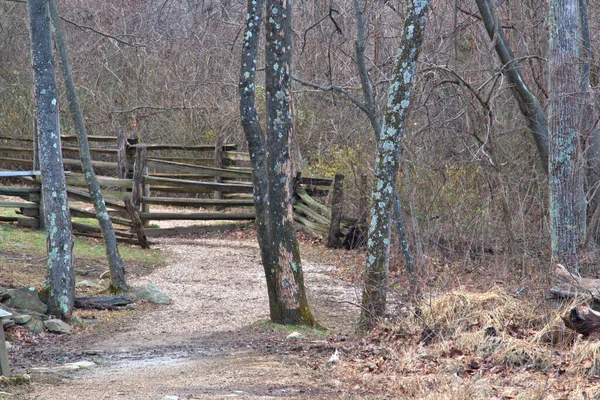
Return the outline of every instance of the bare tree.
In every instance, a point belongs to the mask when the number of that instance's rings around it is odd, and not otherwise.
[[[583,124],[587,85],[585,69],[586,47],[582,41],[582,22],[580,8],[580,0],[551,0],[552,11],[550,23],[551,35],[549,61],[550,70],[549,87],[549,110],[550,144],[549,148],[550,192],[550,217],[552,252],[552,263],[560,263],[571,270],[578,271],[580,267],[581,248],[586,233],[586,202],[584,188],[583,150],[580,139]]]
[[[364,285],[360,323],[361,329],[367,330],[374,326],[377,318],[383,315],[386,307],[387,285],[389,270],[390,230],[391,226],[389,216],[391,212],[404,130],[410,104],[410,97],[418,58],[428,17],[429,0],[411,0],[408,7],[389,91],[387,108],[378,147],[376,161],[375,182],[371,198],[372,204]]]
[[[91,196],[104,240],[111,278],[110,292],[119,292],[126,291],[127,287],[124,277],[124,265],[119,253],[116,237],[104,200],[102,193],[95,174],[91,159],[85,126],[69,62],[67,49],[62,30],[59,14],[54,0],[48,1],[53,23],[55,36],[67,88],[67,95],[78,138],[81,164],[90,195]]]
[[[37,130],[41,175],[43,206],[48,257],[47,266],[48,313],[61,318],[69,319],[74,305],[75,277],[73,263],[73,241],[65,178],[63,168],[60,134],[58,99],[48,4],[46,0],[28,0],[30,34],[33,70],[34,74]]]
[[[266,29],[266,104],[267,112],[266,135],[262,131],[256,109],[255,92],[255,81],[263,0],[249,0],[243,50],[240,83],[240,109],[244,131],[247,139],[253,169],[254,201],[256,210],[258,238],[268,289],[271,320],[276,323],[315,326],[316,322],[309,308],[306,298],[298,243],[295,234],[292,205],[293,195],[293,174],[290,156],[290,133],[292,126],[290,82],[291,46],[291,2],[283,0],[267,0]]]

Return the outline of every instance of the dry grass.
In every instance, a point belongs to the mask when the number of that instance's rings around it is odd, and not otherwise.
[[[354,378],[362,381],[370,392],[385,392],[396,398],[448,400],[505,398],[518,399],[583,399],[600,398],[600,386],[596,384],[600,374],[600,342],[586,339],[565,328],[561,316],[578,303],[565,304],[560,309],[552,309],[543,303],[514,297],[497,287],[481,294],[459,289],[424,300],[416,307],[421,311],[381,324],[371,337],[365,338],[362,350],[363,361],[352,365]],[[435,335],[428,345],[422,340],[426,329],[433,331]]]

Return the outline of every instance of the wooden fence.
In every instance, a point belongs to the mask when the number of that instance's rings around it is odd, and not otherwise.
[[[92,161],[102,192],[119,240],[139,244],[143,233],[152,236],[181,232],[173,229],[146,229],[151,221],[172,220],[203,220],[246,221],[254,219],[250,162],[248,153],[237,151],[236,145],[224,143],[220,138],[212,145],[155,144],[138,143],[121,132],[114,136],[90,136]],[[0,202],[0,207],[17,208],[16,216],[0,216],[0,221],[15,223],[20,226],[36,228],[41,226],[40,211],[40,173],[17,171],[21,169],[34,169],[33,141],[29,138],[0,137],[0,182],[17,177],[21,185],[0,185],[0,195],[21,198],[27,202]],[[333,215],[330,208],[315,198],[327,197],[333,179],[301,177],[299,173],[295,182],[296,198],[294,206],[294,217],[299,229],[318,235],[341,235],[344,231],[344,224],[353,222]],[[73,143],[75,136],[62,135],[63,153],[71,215],[75,218],[96,218],[92,208],[80,205],[91,201],[78,158],[69,158],[80,151]],[[73,220],[74,233],[87,236],[100,237],[99,227]],[[157,206],[176,206],[174,211],[156,210]],[[136,218],[146,226],[145,232],[140,233]],[[194,208],[193,212],[182,212],[180,208]],[[129,198],[133,207],[128,210],[127,203]],[[341,218],[342,224],[341,231],[338,224]]]

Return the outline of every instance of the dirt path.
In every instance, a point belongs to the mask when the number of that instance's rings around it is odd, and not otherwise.
[[[11,398],[34,399],[217,399],[234,397],[247,399],[298,398],[313,399],[342,397],[346,389],[342,383],[332,379],[331,368],[325,364],[338,345],[328,338],[350,332],[357,311],[346,302],[356,302],[355,290],[329,277],[327,266],[304,263],[309,298],[314,311],[322,323],[333,330],[324,333],[304,332],[305,338],[299,341],[285,340],[290,332],[267,324],[268,314],[266,289],[257,245],[253,240],[191,239],[161,239],[160,246],[169,258],[168,266],[143,277],[130,277],[130,283],[137,285],[152,283],[171,297],[173,303],[168,306],[153,306],[150,311],[139,313],[110,330],[103,328],[96,332],[68,341],[66,351],[71,357],[96,362],[98,366],[73,372],[34,375],[33,391]]]

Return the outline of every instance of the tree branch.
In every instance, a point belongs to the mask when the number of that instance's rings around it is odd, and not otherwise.
[[[342,87],[335,85],[328,85],[328,86],[315,83],[301,79],[302,78],[292,77],[293,80],[303,85],[324,91],[333,91],[338,92],[343,94],[354,104],[364,112],[368,114],[369,111],[366,105],[353,95],[346,89]]]

